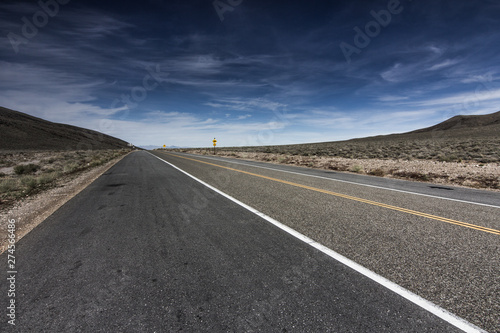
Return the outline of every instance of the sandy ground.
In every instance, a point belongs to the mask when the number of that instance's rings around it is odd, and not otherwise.
[[[86,171],[76,177],[69,180],[64,180],[60,183],[56,187],[29,197],[16,203],[16,205],[7,211],[0,212],[0,229],[2,232],[0,238],[0,253],[4,252],[8,245],[7,240],[7,228],[8,220],[15,220],[16,229],[15,232],[17,241],[27,234],[64,204],[76,195],[125,156],[124,155],[116,159],[112,160],[105,164]]]

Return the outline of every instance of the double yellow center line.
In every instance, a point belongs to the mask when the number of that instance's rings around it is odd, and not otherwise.
[[[237,169],[195,159],[172,154],[167,154],[169,155],[184,159],[193,161],[241,173],[265,179],[301,188],[334,196],[346,199],[364,203],[385,208],[410,214],[448,223],[489,233],[500,235],[500,230],[493,229],[455,220],[442,217],[421,212],[399,207],[378,202],[361,198],[343,194],[330,191],[296,183],[271,177]]]

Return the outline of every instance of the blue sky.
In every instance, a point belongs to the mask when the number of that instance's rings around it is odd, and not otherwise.
[[[0,105],[53,121],[94,129],[142,146],[210,146],[213,138],[222,146],[264,145],[330,141],[407,131],[432,125],[458,114],[484,114],[500,110],[500,3],[496,1],[317,1],[183,0],[105,1],[44,0],[38,1],[3,1],[0,5]]]

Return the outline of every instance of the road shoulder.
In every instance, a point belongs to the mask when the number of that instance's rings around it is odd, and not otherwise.
[[[0,229],[5,231],[9,219],[14,219],[16,222],[16,240],[18,241],[46,219],[69,200],[79,193],[110,168],[129,154],[125,154],[105,164],[86,171],[75,178],[71,179],[56,187],[40,193],[19,202],[12,208],[5,212],[0,212]],[[6,232],[1,235],[0,242],[0,254],[4,252],[7,247],[8,243],[7,233]]]

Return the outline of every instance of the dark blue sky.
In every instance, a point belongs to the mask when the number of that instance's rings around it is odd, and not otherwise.
[[[113,1],[42,0],[41,4],[36,1],[2,1],[0,8],[1,47],[0,52],[0,105],[50,120],[99,130],[139,145],[209,146],[214,136],[222,146],[279,144],[328,141],[407,131],[434,124],[457,114],[484,114],[500,110],[500,1],[253,1],[247,0],[165,1],[161,0]]]

